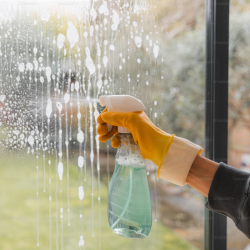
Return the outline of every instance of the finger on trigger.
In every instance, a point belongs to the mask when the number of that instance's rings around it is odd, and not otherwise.
[[[105,124],[107,123],[103,121],[101,115],[102,114],[107,111],[107,108],[106,108],[101,112],[103,113],[99,114],[99,116],[97,118],[97,122],[100,124]]]
[[[119,142],[119,138],[118,140],[117,135],[115,135],[112,140],[111,143],[112,147],[114,148],[118,148],[120,143]]]
[[[100,142],[104,142],[108,140],[112,137],[118,133],[118,128],[114,126],[113,126],[111,130],[111,132],[110,130],[107,134],[99,136],[99,140]]]
[[[102,118],[102,120],[108,124],[110,124],[114,126],[119,126],[126,127],[126,126],[125,122],[130,115],[130,113],[111,112],[106,112],[101,114]]]
[[[103,135],[109,134],[108,133],[108,128],[107,124],[99,124],[97,128],[97,133],[102,136]]]

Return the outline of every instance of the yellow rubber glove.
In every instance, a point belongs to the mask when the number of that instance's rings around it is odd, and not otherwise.
[[[119,142],[116,136],[118,132],[117,126],[126,127],[131,132],[135,142],[139,147],[141,151],[143,158],[150,160],[160,167],[165,156],[169,148],[173,141],[173,137],[176,135],[171,135],[163,131],[155,126],[144,112],[118,113],[120,112],[108,112],[106,108],[99,116],[97,119],[98,124],[97,132],[100,136],[99,137],[99,142],[104,142],[108,140],[113,137],[111,144],[115,148],[119,147]],[[108,132],[108,128],[107,123],[113,126],[110,132]]]
[[[119,141],[116,136],[118,134],[118,130],[117,126],[126,127],[131,132],[135,142],[140,148],[143,158],[150,160],[158,166],[157,176],[172,183],[182,186],[186,184],[186,179],[195,157],[203,151],[202,147],[187,140],[174,135],[171,135],[163,131],[155,126],[144,112],[134,112],[128,113],[110,112],[106,109],[98,116],[97,121],[99,124],[97,128],[97,132],[99,135],[99,141],[104,142],[113,137],[111,144],[115,148],[119,147]],[[113,125],[111,131],[108,131],[107,123]]]

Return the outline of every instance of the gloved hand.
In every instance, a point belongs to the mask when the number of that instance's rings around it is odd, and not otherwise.
[[[127,113],[109,112],[106,110],[96,119],[99,124],[97,131],[100,136],[98,141],[104,142],[111,138],[112,136],[117,134],[117,126],[126,127],[131,132],[135,142],[139,147],[141,151],[142,155],[144,159],[148,159],[155,163],[158,167],[161,166],[162,161],[171,144],[172,144],[174,135],[171,135],[161,130],[155,126],[144,112],[135,112]],[[112,141],[112,146],[116,149],[119,145],[118,140],[115,135]],[[108,132],[108,130],[107,123],[113,125],[112,131]]]
[[[185,181],[193,161],[198,153],[200,154],[203,149],[199,146],[185,139],[167,133],[156,127],[144,112],[132,112],[128,113],[110,112],[106,109],[98,116],[97,121],[99,124],[97,128],[97,132],[99,135],[99,141],[104,142],[113,137],[111,144],[115,148],[119,147],[119,142],[116,136],[118,132],[117,126],[126,127],[131,132],[135,142],[140,148],[143,158],[150,160],[158,166],[158,177],[169,181],[181,186],[185,185]],[[113,125],[111,131],[108,131],[108,127],[107,124]]]

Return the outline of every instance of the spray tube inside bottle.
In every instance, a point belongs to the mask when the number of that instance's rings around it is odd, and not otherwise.
[[[118,127],[118,133],[119,147],[116,156],[116,164],[114,172],[109,185],[108,204],[108,218],[111,229],[117,234],[124,237],[135,238],[145,238],[149,234],[152,224],[152,212],[150,196],[145,164],[138,146],[135,142],[132,135],[128,129],[124,127]],[[107,106],[108,111],[127,113],[130,112],[145,111],[145,107],[141,101],[131,96],[125,95],[100,96],[100,105]],[[109,130],[110,132],[112,126],[108,124]]]

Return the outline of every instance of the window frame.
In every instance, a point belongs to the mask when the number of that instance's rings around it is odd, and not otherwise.
[[[205,110],[205,156],[217,162],[222,162],[227,163],[228,131],[228,56],[229,34],[229,0],[206,0],[206,65]],[[204,219],[204,250],[227,250],[227,217],[221,214],[216,213],[209,210],[205,206]]]

